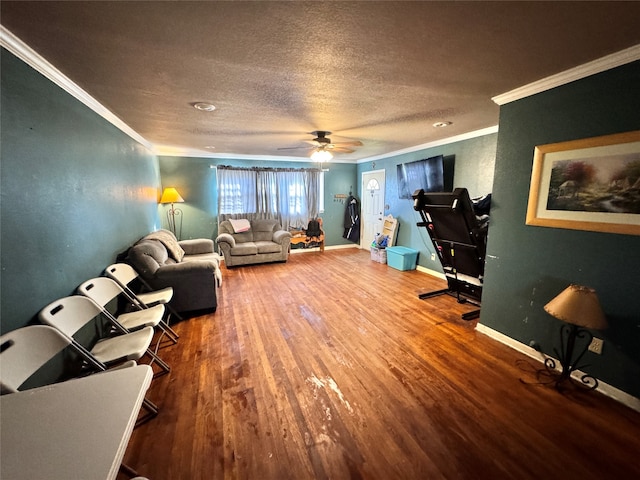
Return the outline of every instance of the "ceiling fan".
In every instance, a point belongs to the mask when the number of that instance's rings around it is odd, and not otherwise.
[[[305,141],[310,144],[310,146],[288,147],[280,148],[277,150],[293,150],[300,149],[313,150],[311,157],[315,160],[317,156],[319,160],[327,160],[333,157],[332,152],[339,153],[351,153],[356,151],[349,147],[363,146],[362,142],[358,141],[336,142],[334,144],[328,136],[333,132],[327,131],[313,131],[309,133],[316,136],[314,139]]]

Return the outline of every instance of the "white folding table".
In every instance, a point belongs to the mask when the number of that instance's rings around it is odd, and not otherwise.
[[[10,480],[31,479],[65,480],[75,479],[92,480],[115,479],[117,475],[140,409],[153,375],[152,370],[147,364],[106,372],[47,386],[6,395],[0,397],[0,478]]]

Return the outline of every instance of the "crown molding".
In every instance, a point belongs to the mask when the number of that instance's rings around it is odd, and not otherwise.
[[[0,46],[4,48],[68,93],[82,103],[133,139],[152,151],[153,145],[130,127],[50,63],[2,25],[0,25]]]
[[[568,83],[630,63],[634,61],[640,60],[640,44],[593,61],[520,87],[505,93],[491,98],[497,105],[502,105],[534,95]]]
[[[377,160],[381,160],[400,155],[410,153],[435,147],[445,145],[470,139],[491,134],[498,132],[498,125],[490,127],[446,138],[423,144],[418,145],[395,151],[358,160],[358,164]]]
[[[216,159],[224,159],[229,160],[234,159],[264,161],[291,162],[295,162],[316,163],[308,157],[302,156],[287,156],[244,154],[220,153],[205,152],[197,149],[179,148],[168,146],[157,145],[152,148],[152,152],[157,156],[176,157],[186,157]],[[334,157],[330,160],[322,163],[328,164],[343,163],[349,164],[356,163],[352,160],[347,160]]]

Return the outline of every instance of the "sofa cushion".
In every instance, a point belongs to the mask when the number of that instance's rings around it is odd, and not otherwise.
[[[258,249],[254,242],[245,242],[241,243],[236,243],[236,246],[232,248],[230,252],[232,256],[257,255]]]
[[[253,242],[254,240],[253,232],[254,231],[250,230],[249,231],[240,233],[231,233],[234,238],[237,244],[248,242]]]
[[[157,230],[159,231],[152,232],[143,238],[143,240],[156,240],[162,243],[168,252],[168,253],[176,262],[181,262],[185,254],[174,234],[170,231],[163,229]]]
[[[280,229],[280,226],[276,220],[255,220],[252,222],[253,240],[257,242],[260,241],[273,241],[273,234],[275,231]]]
[[[187,262],[200,261],[207,261],[212,262],[218,266],[220,262],[220,256],[216,253],[204,253],[206,254],[186,255],[181,263]]]
[[[165,264],[168,259],[168,254],[161,242],[154,240],[142,240],[129,249],[127,257],[127,262],[134,266],[143,277],[148,277],[153,275],[160,266]]]
[[[178,242],[178,243],[184,252],[185,256],[189,255],[206,254],[215,252],[214,244],[213,239],[197,238],[195,239],[183,240]]]
[[[281,253],[282,249],[280,245],[271,241],[256,241],[255,244],[257,248],[257,252],[260,254],[277,253]]]

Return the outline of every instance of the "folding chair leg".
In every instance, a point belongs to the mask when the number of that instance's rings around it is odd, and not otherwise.
[[[121,472],[125,475],[131,479],[133,479],[139,476],[138,472],[124,463],[123,462],[120,466],[120,472]]]
[[[156,363],[164,370],[157,375],[163,375],[169,373],[171,370],[170,366],[165,362],[155,353],[150,349],[147,349],[146,353],[153,359],[151,363]]]
[[[173,315],[179,320],[183,320],[183,319],[173,307],[168,303],[164,305],[166,306],[166,307],[172,315]]]
[[[174,344],[178,343],[179,335],[163,320],[162,319],[159,323],[160,328],[163,330]]]
[[[81,344],[72,338],[72,346],[81,356],[87,364],[95,368],[99,371],[104,371],[107,369],[105,365],[94,357],[94,355]]]
[[[145,398],[143,401],[142,407],[148,412],[136,421],[135,427],[137,427],[156,417],[158,415],[159,411],[158,407],[154,403],[149,400]]]

